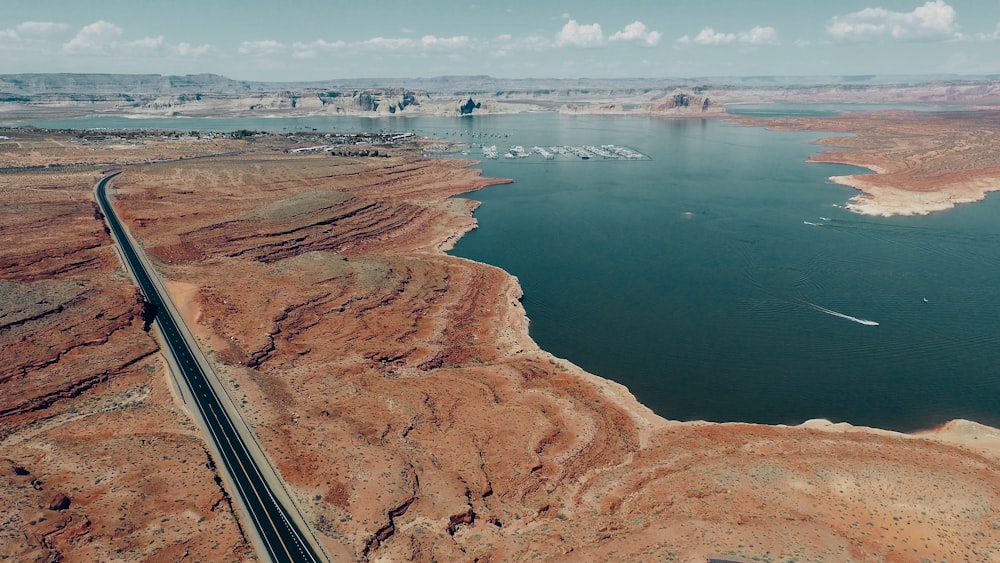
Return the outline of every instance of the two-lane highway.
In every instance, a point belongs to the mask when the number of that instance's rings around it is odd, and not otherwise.
[[[205,369],[198,360],[171,313],[172,307],[165,306],[168,298],[161,294],[109,203],[106,193],[107,185],[119,172],[104,177],[96,186],[96,197],[113,235],[135,279],[146,299],[156,310],[156,323],[164,343],[187,384],[203,423],[233,487],[248,520],[256,529],[267,557],[274,562],[322,561],[320,557],[273,492],[250,450],[255,444],[248,444],[243,438],[206,375]]]

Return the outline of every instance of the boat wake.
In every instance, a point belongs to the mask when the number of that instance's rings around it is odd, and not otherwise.
[[[831,315],[846,319],[867,326],[879,326],[878,322],[872,320],[864,319],[844,314],[803,300],[802,303],[818,311]]]

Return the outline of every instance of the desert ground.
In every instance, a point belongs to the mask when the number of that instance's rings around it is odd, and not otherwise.
[[[0,557],[18,561],[251,560],[255,557],[198,432],[177,400],[142,300],[121,265],[93,200],[93,185],[109,167],[125,169],[114,182],[115,208],[158,267],[181,311],[332,560],[499,561],[503,560],[634,561],[1000,561],[1000,431],[964,420],[914,435],[812,421],[797,427],[671,421],[654,415],[622,387],[549,355],[529,339],[518,281],[501,269],[446,255],[445,250],[474,225],[472,191],[504,180],[483,178],[469,161],[421,158],[419,143],[379,150],[388,157],[340,157],[286,152],[299,144],[280,134],[237,139],[158,136],[81,140],[71,132],[0,131],[0,190],[5,200],[0,217],[0,347],[3,351],[0,404]],[[975,119],[916,126],[895,115],[768,125],[856,132],[849,149],[818,156],[880,167],[885,178],[986,177],[997,170]],[[918,158],[935,150],[921,134],[948,130],[983,158]]]

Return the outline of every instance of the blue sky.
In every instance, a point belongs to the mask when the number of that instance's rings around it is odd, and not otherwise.
[[[179,0],[150,2],[145,0],[38,0],[34,2],[7,2],[0,14],[0,73],[41,72],[92,72],[182,74],[208,72],[246,80],[320,80],[360,77],[423,77],[477,74],[514,78],[529,77],[592,78],[779,75],[910,74],[937,73],[1000,74],[1000,0],[670,0],[534,1],[514,0],[426,2],[309,0],[232,2]]]

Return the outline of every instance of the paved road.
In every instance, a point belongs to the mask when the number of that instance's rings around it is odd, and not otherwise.
[[[232,491],[241,498],[247,519],[257,530],[268,559],[275,562],[322,561],[282,504],[276,498],[259,468],[254,458],[206,376],[205,371],[192,351],[160,294],[110,205],[106,195],[106,186],[117,173],[104,178],[96,185],[96,193],[99,204],[130,268],[147,301],[157,309],[156,320],[161,336],[188,386],[212,441],[236,490]]]

